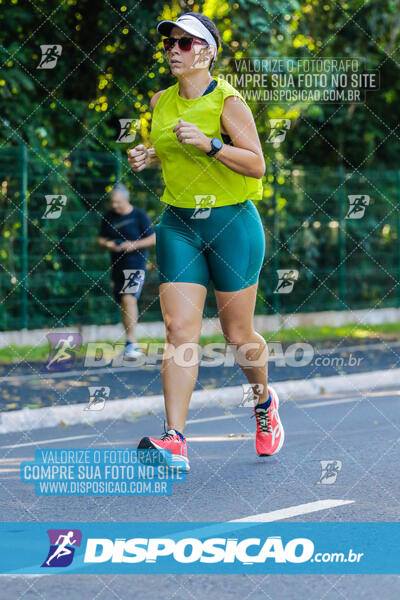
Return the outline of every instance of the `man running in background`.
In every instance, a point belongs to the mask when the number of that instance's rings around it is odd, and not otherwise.
[[[148,252],[147,248],[155,244],[156,236],[150,220],[146,213],[143,209],[132,206],[128,189],[122,184],[116,184],[111,191],[111,210],[104,215],[101,225],[98,241],[99,245],[110,251],[112,268],[111,273],[115,300],[120,304],[121,317],[126,333],[126,341],[124,355],[124,359],[134,359],[142,355],[135,342],[135,328],[138,318],[137,300],[141,293],[145,277]]]

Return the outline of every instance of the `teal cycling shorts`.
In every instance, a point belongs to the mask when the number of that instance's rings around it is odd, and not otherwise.
[[[216,290],[230,292],[240,290],[256,283],[264,260],[265,250],[265,236],[260,216],[256,207],[250,199],[240,203],[226,206],[196,209],[175,207],[171,205],[166,206],[159,224],[155,227],[156,235],[156,252],[160,284],[168,282],[188,282],[200,284],[207,287],[211,278]]]

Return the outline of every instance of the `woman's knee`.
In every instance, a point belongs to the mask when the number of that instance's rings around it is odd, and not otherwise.
[[[187,318],[180,316],[181,317],[169,318],[165,318],[166,336],[168,342],[175,344],[187,342],[193,342],[197,343],[199,339],[201,331],[201,323],[198,323],[192,319]]]
[[[232,327],[224,331],[224,335],[227,343],[232,345],[235,358],[239,365],[258,367],[265,367],[268,360],[268,347],[264,338],[252,329]]]
[[[242,326],[235,323],[232,323],[224,328],[223,332],[226,342],[232,344],[241,345],[249,342],[253,340],[255,336],[254,330],[250,327],[246,326]]]

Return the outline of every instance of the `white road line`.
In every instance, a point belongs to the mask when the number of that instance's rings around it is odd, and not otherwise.
[[[317,402],[305,403],[299,400],[296,404],[299,409],[303,407],[308,408],[326,406],[331,405],[348,403],[365,401],[368,398],[372,398],[381,396],[390,399],[394,396],[400,395],[400,390],[382,390],[384,391],[371,392],[367,391],[363,392],[363,395],[358,397],[345,398],[341,398]]]
[[[355,502],[352,500],[340,500],[328,499],[299,505],[273,511],[250,516],[240,519],[231,520],[230,522],[271,522],[289,518],[335,507],[349,504]]]
[[[55,438],[44,440],[38,440],[31,442],[23,443],[19,444],[9,445],[0,446],[0,448],[15,448],[40,445],[45,444],[56,442],[73,440],[94,437],[98,437],[98,434],[90,434],[86,435],[72,436],[69,437]]]
[[[320,510],[332,508],[338,506],[354,503],[356,501],[350,500],[332,500],[323,500],[300,505],[247,517],[245,518],[227,521],[223,523],[218,523],[218,532],[227,535],[231,530],[236,537],[238,531],[243,531],[246,527],[251,527],[253,522],[272,522]],[[214,537],[216,532],[215,527],[216,523],[205,526],[196,528],[186,532],[188,537],[204,536],[209,535]],[[237,522],[242,524],[238,529]],[[219,527],[223,524],[223,528]]]
[[[244,417],[248,416],[248,412],[242,412],[244,413],[231,414],[206,418],[192,419],[186,421],[186,424],[191,424],[198,423],[215,421],[220,420],[230,419],[238,417]]]
[[[251,433],[237,433],[235,434],[216,435],[204,436],[196,436],[194,437],[190,436],[186,437],[187,441],[191,443],[198,443],[229,442],[234,442],[254,439],[255,434]]]
[[[348,398],[335,400],[325,401],[310,403],[297,403],[297,407],[300,408],[305,408],[322,407],[332,405],[349,403],[358,402],[362,402],[364,398],[360,397],[356,397],[352,398]]]

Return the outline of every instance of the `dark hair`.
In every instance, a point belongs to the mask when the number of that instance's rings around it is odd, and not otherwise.
[[[217,27],[213,21],[208,17],[204,15],[197,12],[190,12],[185,14],[186,16],[190,15],[198,19],[208,30],[214,38],[217,46],[217,51],[221,44],[221,39]],[[210,63],[209,67],[210,71],[213,68],[216,56],[216,54]]]

